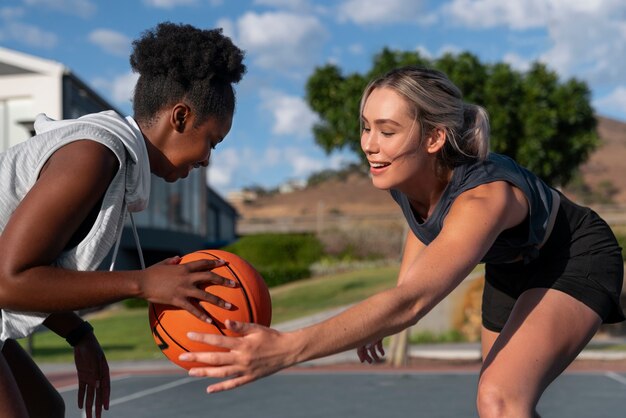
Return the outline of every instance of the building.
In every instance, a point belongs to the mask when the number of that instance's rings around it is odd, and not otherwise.
[[[182,255],[202,248],[218,248],[236,239],[235,226],[238,215],[235,209],[206,184],[206,168],[194,170],[186,179],[170,184],[153,175],[149,208],[134,215],[147,266],[173,255]],[[26,140],[32,135],[34,118],[38,113],[44,113],[55,119],[68,119],[103,110],[117,110],[62,64],[0,47],[0,152],[17,143]],[[124,230],[116,263],[118,269],[139,268],[139,263],[132,232],[129,226]],[[102,266],[108,265],[109,259]]]

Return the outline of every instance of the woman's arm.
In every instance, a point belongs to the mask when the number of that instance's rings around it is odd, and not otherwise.
[[[201,361],[215,366],[190,370],[190,374],[214,377],[236,377],[210,386],[208,391],[219,391],[233,388],[297,363],[344,351],[387,336],[414,324],[462,281],[471,271],[491,246],[500,232],[521,222],[525,217],[528,209],[525,200],[507,183],[497,182],[481,186],[465,193],[457,198],[448,215],[441,233],[431,244],[411,254],[406,254],[398,286],[376,294],[336,316],[318,324],[289,333],[281,333],[255,325],[227,322],[229,326],[244,338],[231,338],[202,334],[194,337],[208,344],[222,346],[231,350],[226,353],[198,353],[185,355],[187,360]],[[421,248],[410,240],[406,248],[413,249]]]
[[[118,169],[119,162],[113,153],[103,145],[93,141],[84,140],[73,142],[56,151],[48,160],[34,185],[13,213],[0,237],[0,306],[14,310],[51,312],[68,311],[110,303],[131,297],[140,297],[154,302],[167,303],[184,308],[207,321],[207,316],[192,299],[206,300],[212,303],[224,303],[198,288],[199,284],[211,282],[223,285],[224,279],[207,270],[217,266],[214,262],[203,262],[180,265],[170,262],[161,263],[142,271],[111,272],[97,271],[90,272],[74,271],[51,266],[95,206],[101,199]]]

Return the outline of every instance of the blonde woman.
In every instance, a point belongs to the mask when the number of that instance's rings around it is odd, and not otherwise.
[[[415,324],[466,277],[478,263],[485,262],[486,284],[483,297],[482,366],[478,387],[477,409],[481,417],[533,417],[538,400],[548,385],[573,361],[603,322],[618,322],[625,319],[619,303],[623,274],[621,251],[608,225],[591,210],[577,205],[508,157],[489,152],[489,124],[485,109],[464,102],[459,90],[442,72],[410,66],[392,71],[368,85],[361,100],[361,146],[367,157],[374,187],[388,190],[401,207],[409,227],[397,287],[376,294],[331,319],[303,329],[282,333],[255,325],[232,322],[227,326],[243,335],[239,339],[195,334],[195,339],[230,349],[227,353],[191,353],[182,357],[211,365],[190,370],[190,375],[228,378],[208,387],[209,392],[231,389],[300,362],[355,348],[362,362],[376,360],[382,353],[381,339]]]

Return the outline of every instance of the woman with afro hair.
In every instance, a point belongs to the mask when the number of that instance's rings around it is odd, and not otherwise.
[[[143,210],[148,202],[151,173],[169,182],[187,177],[192,169],[208,165],[211,151],[230,132],[235,106],[234,83],[239,82],[245,72],[244,53],[217,29],[209,30],[165,22],[146,32],[134,42],[130,64],[139,77],[134,94],[134,116],[125,118],[112,111],[91,114],[72,120],[55,121],[41,114],[35,120],[35,136],[0,154],[0,266],[0,304],[2,319],[0,330],[0,417],[63,417],[65,408],[63,400],[30,357],[15,340],[29,335],[42,324],[73,345],[79,384],[78,405],[87,415],[100,417],[109,404],[110,380],[107,361],[90,325],[73,311],[132,298],[173,305],[187,310],[202,320],[211,321],[198,302],[203,301],[228,309],[228,302],[202,290],[200,285],[210,283],[226,286],[235,284],[211,272],[224,261],[198,261],[181,265],[177,256],[138,271],[99,271],[98,267],[120,237],[126,214]]]

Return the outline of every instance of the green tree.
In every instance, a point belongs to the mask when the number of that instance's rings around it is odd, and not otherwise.
[[[320,117],[320,121],[313,129],[316,142],[328,153],[334,150],[348,148],[361,157],[364,165],[366,161],[360,147],[359,105],[362,92],[370,80],[396,67],[407,65],[419,65],[438,69],[447,74],[463,93],[466,101],[484,106],[489,111],[491,127],[491,147],[493,151],[509,155],[553,185],[566,185],[571,179],[579,165],[586,160],[597,144],[596,121],[590,102],[590,90],[584,82],[574,79],[561,82],[557,74],[542,64],[536,63],[525,73],[514,70],[506,63],[483,64],[475,55],[468,52],[457,54],[448,53],[435,60],[428,60],[416,52],[396,51],[386,48],[373,58],[372,68],[365,74],[352,73],[345,76],[337,65],[328,65],[316,69],[306,83],[306,98],[310,106]]]

